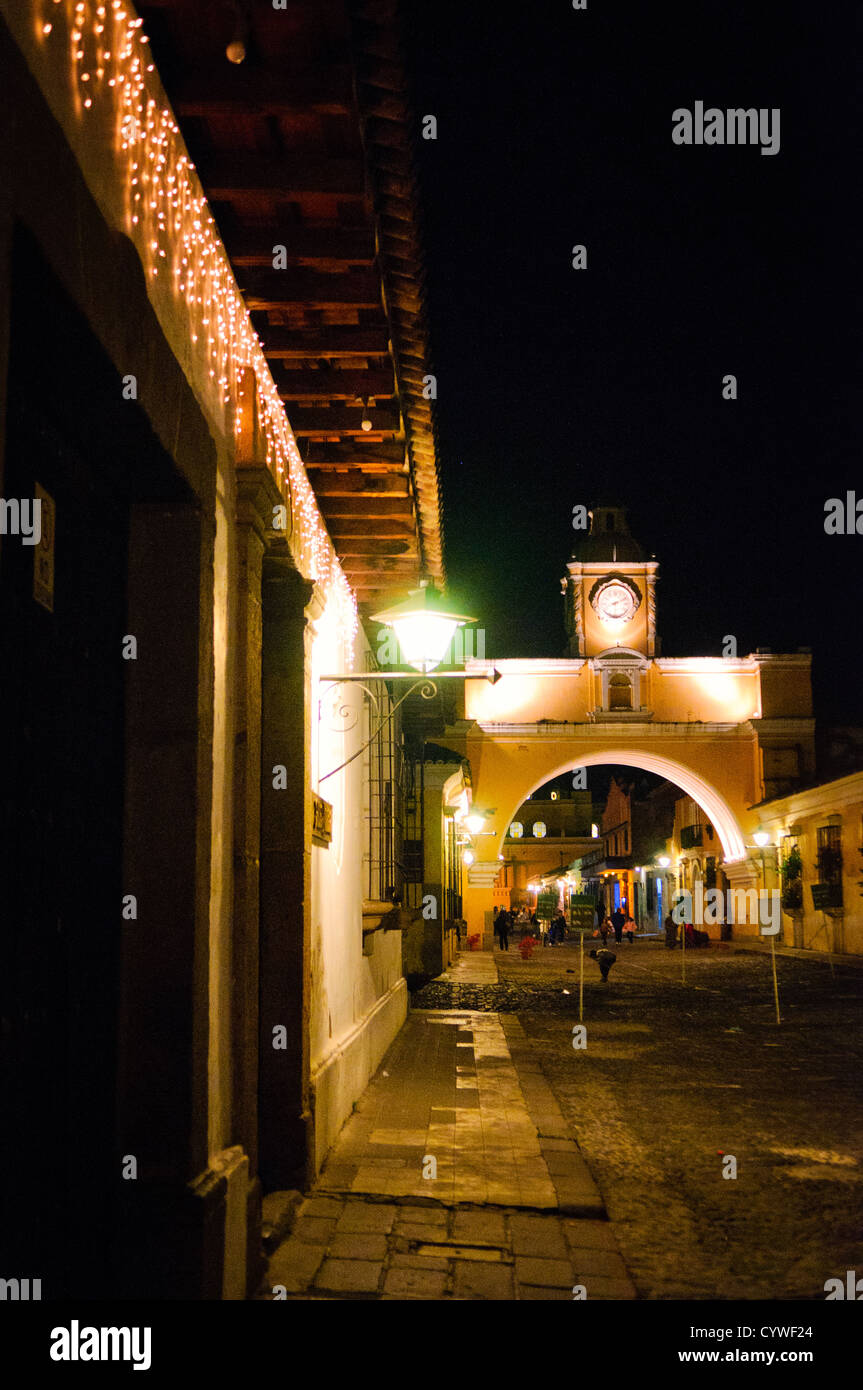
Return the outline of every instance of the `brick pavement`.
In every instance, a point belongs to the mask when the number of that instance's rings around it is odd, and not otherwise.
[[[516,1015],[450,1010],[412,1012],[333,1148],[312,1192],[300,1206],[291,1234],[273,1255],[260,1298],[471,1299],[627,1299],[636,1297],[597,1188]],[[495,983],[498,973],[491,953],[465,953],[446,974],[465,983]]]
[[[333,1299],[499,1301],[526,1300],[626,1300],[636,1297],[610,1224],[606,1220],[568,1218],[554,1212],[539,1213],[511,1208],[373,1202],[360,1196],[315,1196],[304,1201],[294,1231],[273,1255],[260,1300]]]

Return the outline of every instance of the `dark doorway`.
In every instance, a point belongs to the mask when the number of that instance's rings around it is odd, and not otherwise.
[[[121,379],[78,310],[63,292],[30,236],[20,233],[14,246],[6,445],[3,490],[5,498],[33,498],[37,482],[57,504],[53,612],[33,599],[34,550],[15,536],[4,536],[0,564],[0,671],[3,737],[0,741],[0,999],[4,1037],[0,1086],[4,1139],[0,1156],[0,1224],[4,1276],[42,1279],[42,1298],[103,1296],[112,1289],[110,1231],[122,1168],[115,1138],[118,979],[123,861],[124,670],[127,552],[131,500],[178,496],[176,477],[137,403],[123,399]]]

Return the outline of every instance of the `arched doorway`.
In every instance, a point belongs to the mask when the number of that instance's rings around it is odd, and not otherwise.
[[[469,930],[487,935],[495,885],[508,828],[525,801],[546,783],[575,769],[613,765],[649,772],[678,787],[682,794],[691,796],[714,829],[721,846],[726,875],[741,886],[755,883],[756,870],[748,854],[741,813],[725,792],[701,768],[709,763],[705,748],[699,749],[698,767],[660,752],[628,748],[616,742],[600,749],[598,739],[592,738],[593,747],[585,751],[580,739],[566,739],[553,749],[546,744],[540,757],[536,742],[545,740],[540,733],[538,741],[521,744],[515,751],[509,742],[489,741],[483,750],[479,776],[474,781],[474,802],[494,812],[492,832],[479,841],[477,858],[468,871],[464,898]],[[671,868],[662,885],[664,912],[679,886]],[[714,750],[711,760],[721,774],[723,767]],[[613,882],[605,886],[614,893]],[[563,759],[564,747],[570,754]]]

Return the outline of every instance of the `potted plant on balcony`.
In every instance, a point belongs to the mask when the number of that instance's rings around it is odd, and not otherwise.
[[[782,865],[782,885],[781,902],[782,908],[792,916],[803,912],[803,882],[802,878],[803,864],[799,849],[795,846],[785,859]]]

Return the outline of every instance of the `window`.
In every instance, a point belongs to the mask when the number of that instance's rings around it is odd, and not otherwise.
[[[841,826],[837,825],[818,827],[817,834],[818,864],[819,878],[821,883],[841,885],[842,873]]]
[[[533,836],[536,838],[542,838],[546,836],[547,831],[547,827],[545,823],[540,821],[538,821],[533,824],[532,829]]]
[[[609,679],[609,710],[633,709],[633,695],[631,678],[622,674],[614,674]]]
[[[367,750],[366,812],[368,831],[366,860],[367,876],[367,897],[374,901],[404,901],[406,879],[404,853],[406,797],[409,790],[410,769],[404,756],[400,721],[390,718],[380,735]],[[393,700],[388,699],[383,707],[392,711]]]
[[[514,839],[522,838],[523,834],[523,825],[519,822],[513,822],[510,826],[509,833],[510,837]]]
[[[420,839],[407,839],[403,840],[403,855],[405,883],[422,883],[424,866],[423,843]]]

